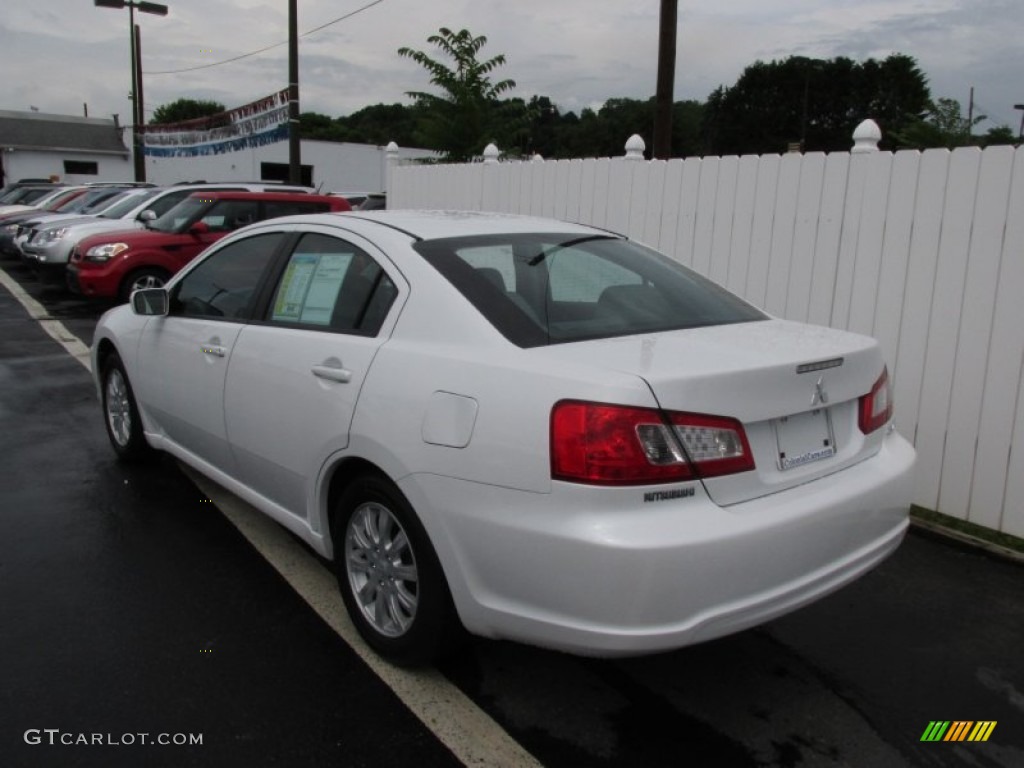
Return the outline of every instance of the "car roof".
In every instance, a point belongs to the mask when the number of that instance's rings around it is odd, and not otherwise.
[[[373,211],[356,211],[340,214],[326,214],[374,223],[404,232],[418,239],[428,240],[441,238],[513,233],[614,234],[609,232],[588,226],[539,217],[489,212],[440,210],[377,210]]]
[[[290,191],[259,191],[237,190],[197,190],[190,195],[191,198],[198,198],[214,200],[228,199],[239,200],[336,200],[337,198],[303,192],[298,190]]]

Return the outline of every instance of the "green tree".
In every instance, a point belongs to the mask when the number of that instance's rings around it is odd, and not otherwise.
[[[226,111],[224,104],[210,100],[199,100],[182,98],[156,108],[149,122],[154,125],[166,124],[213,116]]]
[[[299,117],[300,134],[302,139],[340,142],[346,140],[346,131],[339,123],[339,121],[326,115],[312,112],[302,112]]]
[[[1009,145],[1014,145],[1019,143],[1019,135],[1008,125],[1003,124],[989,129],[980,139],[982,146]]]
[[[714,154],[774,153],[785,151],[790,143],[800,143],[805,151],[845,151],[851,147],[853,130],[864,118],[872,118],[882,127],[884,139],[891,146],[891,137],[925,115],[930,106],[930,96],[926,78],[912,57],[895,54],[880,62],[872,59],[859,63],[844,57],[827,60],[793,57],[781,61],[757,62],[747,67],[732,87],[721,86],[710,95],[704,110],[703,132],[706,150]]]
[[[515,81],[508,79],[492,82],[490,74],[506,62],[502,54],[480,62],[477,57],[488,40],[483,36],[473,36],[466,28],[456,32],[442,26],[438,34],[428,37],[427,42],[435,46],[444,57],[454,63],[454,68],[425,52],[405,47],[398,49],[398,54],[419,63],[429,73],[431,84],[440,88],[441,94],[413,91],[407,93],[421,110],[417,133],[425,147],[440,151],[448,161],[464,162],[480,154],[488,142],[498,139],[498,133],[506,129],[499,124],[503,113],[498,97],[515,87]]]
[[[584,109],[578,119],[571,113],[560,123],[560,153],[551,156],[574,157],[599,157],[622,156],[626,142],[631,135],[639,134],[648,147],[652,147],[653,129],[656,98],[645,99],[611,98],[597,111]],[[680,101],[673,104],[673,122],[671,154],[676,157],[700,154],[702,150],[701,127],[703,105],[695,101]]]
[[[396,103],[372,105],[359,110],[346,117],[338,118],[338,123],[344,128],[346,141],[383,145],[393,140],[401,146],[414,146],[418,109]]]
[[[982,114],[970,120],[962,116],[961,105],[957,100],[948,98],[939,98],[932,104],[924,117],[910,124],[894,136],[899,147],[921,149],[945,147],[951,149],[956,147],[1000,143],[1005,134],[997,129],[992,129],[983,136],[973,136],[973,129],[979,123],[988,118]]]

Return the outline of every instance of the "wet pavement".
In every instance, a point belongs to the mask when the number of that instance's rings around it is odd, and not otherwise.
[[[147,466],[126,468],[114,461],[105,436],[95,394],[86,371],[41,330],[0,287],[0,430],[5,455],[0,467],[0,658],[4,664],[0,697],[0,766],[302,766],[328,765],[407,766],[414,754],[422,765],[454,766],[459,764],[334,633],[321,622],[168,458]],[[171,745],[142,744],[142,734],[170,736]],[[173,745],[174,738],[199,734],[202,745]],[[96,733],[102,744],[81,744]]]
[[[458,766],[459,761],[279,575],[169,458],[136,469],[120,466],[107,445],[96,397],[88,374],[0,287],[0,539],[0,671],[0,766]],[[880,766],[962,766],[1004,768],[1024,766],[1024,566],[914,532],[889,562],[829,598],[761,628],[670,654],[623,661],[581,659],[512,644],[476,640],[440,670],[544,765],[554,768],[696,766]],[[88,343],[99,310],[90,304],[40,287],[15,270],[8,270],[70,330]],[[986,743],[921,742],[921,735],[932,720],[996,721]],[[142,745],[137,735],[200,736],[203,744]],[[96,734],[121,743],[63,745],[60,740]]]

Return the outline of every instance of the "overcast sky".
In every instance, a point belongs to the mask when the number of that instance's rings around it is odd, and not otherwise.
[[[425,39],[443,26],[488,37],[482,58],[504,53],[508,62],[494,76],[516,80],[515,96],[547,95],[563,112],[598,106],[610,97],[647,98],[655,94],[659,0],[380,0],[369,9],[300,39],[300,109],[338,117],[375,103],[410,103],[404,92],[429,88],[423,69],[395,52],[401,45],[431,51]],[[704,100],[717,85],[732,85],[748,63],[791,56],[881,58],[895,52],[913,56],[928,77],[933,97],[957,98],[966,112],[970,86],[974,85],[976,109],[990,118],[980,129],[1004,123],[1017,130],[1021,115],[1012,105],[1024,102],[1024,0],[680,0],[675,98]],[[86,103],[93,118],[119,113],[125,123],[130,112],[129,11],[94,7],[92,0],[4,0],[0,23],[0,109],[82,115]],[[164,0],[171,10],[166,17],[135,13],[141,27],[146,111],[182,97],[216,100],[232,108],[287,87],[287,0]],[[299,0],[299,30],[302,34],[370,4],[373,0]],[[280,43],[265,53],[221,65],[216,63]],[[206,66],[191,72],[162,73]]]

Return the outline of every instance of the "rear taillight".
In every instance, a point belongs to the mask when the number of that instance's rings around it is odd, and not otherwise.
[[[656,409],[562,400],[552,409],[550,441],[552,478],[561,480],[598,485],[632,485],[673,482],[699,477],[709,477],[754,469],[754,463],[742,424],[733,419],[695,414],[663,412]]]
[[[755,469],[753,458],[743,427],[739,421],[729,418],[696,414],[670,412],[667,415],[688,457],[701,477],[712,477]]]
[[[893,410],[892,392],[889,383],[887,369],[883,368],[883,372],[868,394],[861,397],[859,401],[859,428],[865,434],[870,434],[885,425],[892,418]]]

